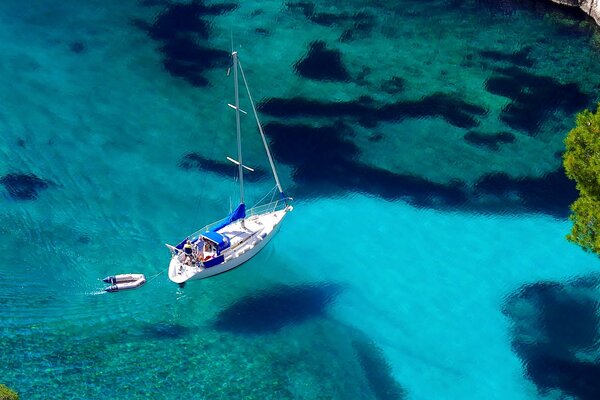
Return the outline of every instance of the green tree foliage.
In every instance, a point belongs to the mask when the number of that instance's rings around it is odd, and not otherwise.
[[[595,112],[585,110],[577,115],[575,128],[570,131],[565,141],[566,149],[563,159],[564,168],[568,177],[576,181],[576,186],[579,192],[579,197],[571,206],[572,213],[570,218],[573,223],[571,233],[567,235],[567,239],[581,246],[584,250],[593,252],[600,256],[600,103]]]
[[[19,397],[17,393],[10,389],[6,386],[2,384],[0,384],[0,400],[19,400]]]

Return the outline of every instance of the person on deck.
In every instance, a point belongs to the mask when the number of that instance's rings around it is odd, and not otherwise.
[[[193,261],[193,248],[191,243],[190,240],[187,240],[183,248],[185,256],[184,262],[189,265],[191,265]]]

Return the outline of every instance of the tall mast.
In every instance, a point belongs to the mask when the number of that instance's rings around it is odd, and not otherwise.
[[[233,64],[234,79],[235,101],[236,123],[237,136],[238,158],[238,168],[240,187],[240,203],[244,203],[244,194],[243,171],[243,166],[242,153],[241,140],[240,119],[239,102],[238,79],[238,64],[237,51],[232,52]]]
[[[239,63],[240,70],[253,111],[258,128],[261,135],[262,141],[266,151],[268,158],[273,174],[277,187],[282,197],[284,196],[282,187],[280,183],[276,169],[269,147],[261,124],[256,110],[255,105],[250,92],[245,76],[241,63]]]

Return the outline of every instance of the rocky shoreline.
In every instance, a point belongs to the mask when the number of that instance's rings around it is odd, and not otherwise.
[[[580,8],[594,19],[599,26],[600,24],[600,0],[551,0],[556,3],[565,5],[578,7]]]

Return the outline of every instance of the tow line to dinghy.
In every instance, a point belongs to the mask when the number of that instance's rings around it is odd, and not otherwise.
[[[110,276],[105,277],[102,281],[111,285],[103,289],[106,292],[116,292],[125,290],[129,290],[138,288],[142,286],[147,282],[146,278],[144,274],[133,274],[122,274]],[[159,272],[151,277],[148,281],[149,282],[157,277],[163,272]]]

